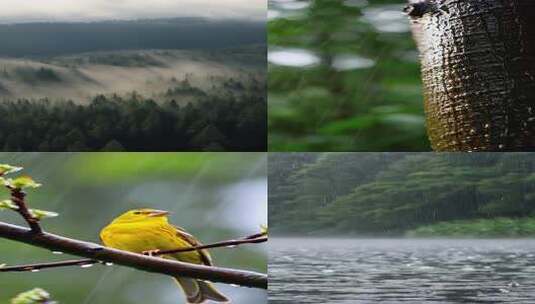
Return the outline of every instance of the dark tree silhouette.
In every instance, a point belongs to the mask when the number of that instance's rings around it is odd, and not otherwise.
[[[206,150],[229,151],[266,151],[266,100],[264,95],[257,94],[238,99],[234,97],[206,97],[197,102],[181,106],[174,100],[160,104],[151,99],[146,99],[135,93],[128,98],[116,96],[96,96],[89,105],[79,105],[72,102],[52,102],[46,99],[38,100],[23,99],[0,103],[0,147],[5,151],[201,151]]]

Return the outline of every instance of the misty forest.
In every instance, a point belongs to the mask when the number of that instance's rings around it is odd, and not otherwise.
[[[0,25],[0,102],[0,150],[9,151],[224,151],[230,150],[255,151],[266,150],[265,23],[252,21],[213,21],[201,18],[174,18],[170,19],[76,23],[31,23]]]
[[[269,178],[269,211],[272,231],[281,234],[326,235],[403,236],[429,237],[434,236],[457,237],[523,237],[535,235],[535,190],[534,181],[535,155],[527,153],[435,154],[385,153],[288,153],[270,155]]]

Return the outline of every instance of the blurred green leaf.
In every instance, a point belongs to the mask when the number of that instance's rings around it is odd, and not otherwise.
[[[23,169],[22,167],[17,167],[5,164],[0,164],[0,175],[3,175],[11,173],[17,172]]]
[[[115,184],[135,180],[144,180],[156,178],[180,178],[190,180],[201,172],[203,178],[207,181],[231,181],[241,177],[245,174],[264,174],[260,171],[250,172],[250,168],[243,164],[264,161],[266,157],[264,153],[180,153],[178,158],[176,153],[84,153],[74,156],[66,166],[66,170],[71,177],[79,179],[83,182],[93,184]]]
[[[261,232],[262,234],[266,234],[267,236],[268,232],[268,226],[266,225],[261,225]]]
[[[35,289],[22,293],[15,297],[11,302],[11,304],[52,304],[57,302],[52,302],[51,295],[46,291],[40,288],[35,288]]]
[[[342,120],[336,121],[328,124],[321,128],[321,134],[339,134],[343,133],[350,132],[367,129],[373,126],[379,122],[376,116],[370,116],[363,116]]]
[[[0,201],[0,210],[7,209],[14,210],[18,210],[18,206],[15,204],[10,200],[2,200],[4,201]]]
[[[294,54],[295,66],[278,65],[277,61],[271,60],[268,68],[269,106],[269,150],[274,151],[430,151],[430,145],[426,135],[418,53],[410,33],[409,20],[400,13],[407,0],[371,0],[359,2],[357,6],[348,5],[348,1],[332,1],[310,0],[305,8],[289,11],[278,1],[269,1],[271,11],[277,13],[268,22],[270,53],[294,49],[302,50],[302,54],[313,54],[322,63],[311,68],[298,65],[300,57]],[[375,63],[365,69],[362,64],[351,67],[352,62],[362,63],[363,58]],[[286,60],[293,60],[288,55]]]
[[[22,176],[14,179],[9,179],[5,180],[5,185],[7,185],[17,189],[33,188],[37,188],[41,186],[42,185],[36,182],[29,176]]]
[[[47,211],[36,209],[31,209],[30,212],[34,217],[40,220],[44,218],[48,218],[57,217],[59,214],[55,212]]]

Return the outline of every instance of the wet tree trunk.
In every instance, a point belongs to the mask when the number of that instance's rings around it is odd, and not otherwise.
[[[406,10],[410,17],[414,36],[421,54],[422,73],[428,134],[435,151],[535,151],[535,0],[409,0],[410,3]]]

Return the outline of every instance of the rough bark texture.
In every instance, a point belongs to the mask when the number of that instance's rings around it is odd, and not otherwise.
[[[422,73],[428,134],[435,151],[535,151],[535,0],[411,0],[407,11],[412,22],[413,32],[421,55]]]

